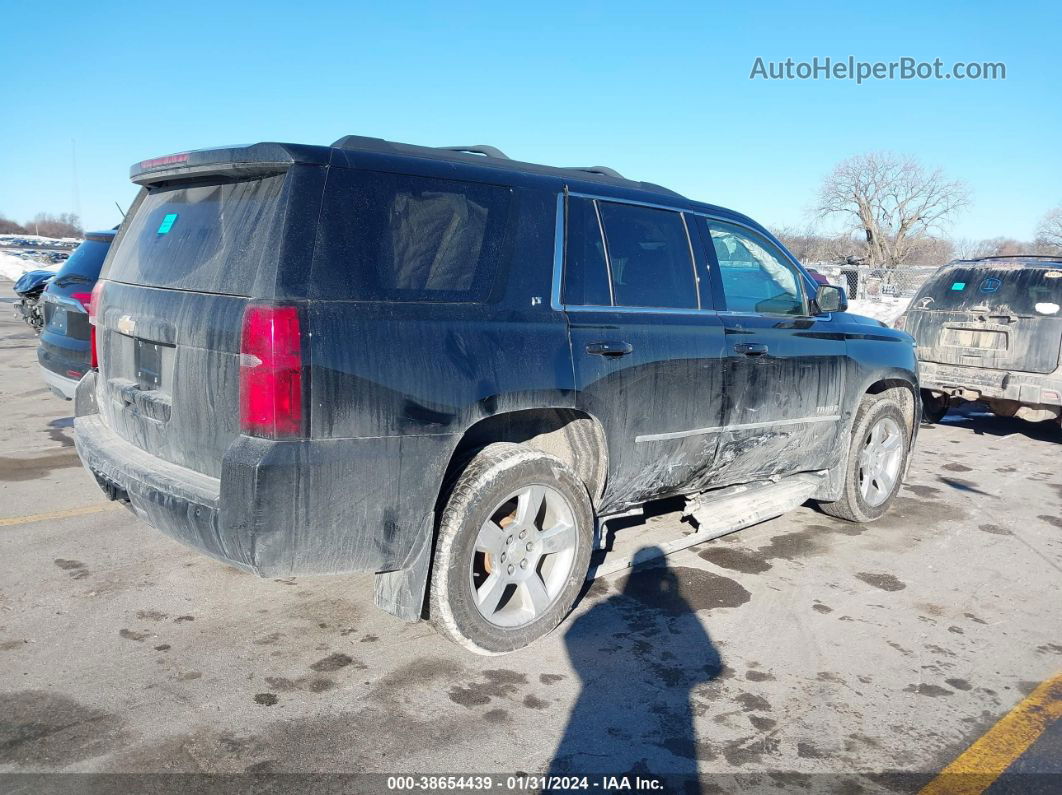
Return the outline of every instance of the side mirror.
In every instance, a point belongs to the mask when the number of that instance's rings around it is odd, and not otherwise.
[[[814,301],[816,315],[827,314],[835,312],[843,312],[847,310],[848,306],[847,298],[843,289],[833,285],[820,284],[817,289]]]

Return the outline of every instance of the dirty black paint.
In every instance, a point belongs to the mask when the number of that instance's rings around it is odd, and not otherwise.
[[[75,425],[79,454],[112,494],[125,494],[138,515],[167,534],[220,560],[266,577],[362,570],[377,572],[376,601],[406,620],[420,617],[433,510],[451,458],[463,439],[474,439],[483,421],[504,428],[512,415],[529,410],[589,414],[578,420],[584,453],[608,439],[607,472],[595,472],[593,494],[601,513],[654,496],[692,492],[810,468],[838,471],[845,464],[851,419],[866,388],[886,377],[915,385],[917,365],[908,335],[857,315],[759,316],[710,311],[726,309],[716,258],[703,214],[746,225],[773,247],[771,233],[738,213],[693,202],[660,187],[522,163],[472,163],[467,156],[404,145],[350,139],[336,148],[267,143],[192,153],[182,167],[137,172],[136,181],[145,186],[116,240],[102,277],[106,287],[97,314],[101,367],[79,385]],[[684,314],[561,311],[551,301],[556,234],[557,199],[572,191],[671,206],[687,217],[691,232],[691,304],[707,311]],[[358,185],[390,184],[397,177],[424,185],[445,177],[506,198],[499,231],[470,296],[419,296],[418,300],[381,300],[368,279],[348,279],[350,264],[363,258],[348,221]],[[291,440],[274,441],[239,433],[240,318],[254,299],[295,306],[303,342],[305,427]],[[187,177],[191,167],[227,197],[246,190],[264,202],[251,238],[225,252],[226,268],[152,268],[151,257],[137,257],[139,229],[164,190],[158,183]],[[161,350],[162,383],[144,389],[136,365],[137,338]],[[614,361],[585,351],[604,330],[633,342],[629,357]],[[745,423],[752,428],[660,438],[664,434]],[[748,341],[769,345],[767,355],[750,359],[735,345]],[[236,186],[216,175],[237,163],[243,178]],[[794,268],[809,293],[815,284],[795,261]],[[136,321],[133,335],[118,329],[122,317]],[[235,202],[228,207],[238,219],[248,208]],[[806,554],[779,546],[780,558]]]

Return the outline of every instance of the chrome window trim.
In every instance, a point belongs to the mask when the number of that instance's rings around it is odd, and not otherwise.
[[[557,204],[555,218],[554,258],[551,291],[551,307],[554,311],[575,312],[614,312],[628,314],[718,315],[717,309],[704,309],[701,301],[699,276],[696,271],[696,259],[692,245],[692,240],[684,214],[704,215],[681,208],[613,197],[565,191],[557,193]],[[597,200],[661,209],[678,213],[682,218],[689,248],[698,308],[638,307],[616,306],[612,281],[610,256],[597,204]],[[563,274],[566,236],[565,197],[589,199],[593,204],[598,217],[599,227],[605,252],[612,306],[564,304],[562,300]]]
[[[763,233],[754,227],[741,221],[698,210],[676,206],[581,192],[562,191],[557,194],[557,203],[551,308],[556,311],[595,311],[632,312],[647,314],[697,314],[718,315],[729,310],[707,309],[701,306],[699,284],[697,297],[700,308],[694,309],[576,305],[565,305],[561,299],[565,235],[564,201],[566,196],[589,199],[595,202],[599,200],[667,210],[680,213],[685,223],[685,216],[690,215],[738,226],[762,237]],[[782,247],[781,251],[789,262],[796,266],[802,278],[805,296],[808,278],[803,274],[803,266]],[[831,316],[804,315],[800,317],[828,320]],[[747,313],[751,316],[762,317],[767,313]],[[799,317],[790,315],[770,315],[770,317]],[[692,240],[687,224],[687,235],[692,248]],[[609,255],[606,246],[606,263]],[[694,256],[694,269],[697,261]],[[610,292],[612,287],[610,274]]]

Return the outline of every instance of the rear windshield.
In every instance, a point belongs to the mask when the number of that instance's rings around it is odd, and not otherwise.
[[[199,184],[150,190],[128,221],[108,270],[107,279],[140,285],[239,295],[249,294],[265,253],[269,250],[271,233],[277,219],[284,174],[265,178],[223,183]]]
[[[110,245],[110,240],[87,239],[79,245],[63,264],[57,272],[55,281],[60,283],[77,281],[94,282],[98,279],[103,263]]]
[[[1028,316],[1060,315],[1062,302],[1062,269],[1032,268],[1002,268],[959,267],[951,268],[929,280],[914,300],[913,305],[915,309],[954,311],[975,311],[984,306],[988,311]]]
[[[373,301],[422,301],[465,302],[482,300],[489,291],[508,238],[512,189],[502,186],[400,174],[334,169],[328,178],[309,288],[310,297]]]

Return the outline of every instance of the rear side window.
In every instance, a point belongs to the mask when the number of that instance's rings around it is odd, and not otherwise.
[[[966,311],[979,307],[1000,313],[1035,316],[1062,316],[1062,268],[997,267],[960,267],[946,269],[929,280],[912,303],[913,308],[925,310]]]
[[[271,251],[271,234],[277,221],[285,176],[281,174],[265,178],[222,183],[194,184],[148,191],[125,226],[107,271],[107,279],[141,285],[237,295],[249,294],[264,256]]]
[[[88,238],[78,246],[56,273],[56,282],[71,281],[80,281],[93,282],[99,277],[100,271],[110,245],[110,239]]]
[[[484,300],[492,285],[493,278],[506,248],[513,196],[509,187],[408,175],[336,169],[329,176],[311,276],[310,294],[314,297],[373,301],[427,301],[464,302]]]
[[[568,201],[567,233],[564,272],[564,300],[565,304],[588,306],[594,305],[609,306],[612,302],[604,245],[596,210],[593,201],[589,199],[571,197]]]
[[[635,205],[598,201],[598,207],[605,235],[615,303],[619,306],[654,308],[698,308],[697,289],[690,245],[682,216],[677,212]]]
[[[717,259],[728,311],[766,314],[803,315],[807,312],[800,278],[796,269],[770,242],[738,226],[713,220],[707,222]]]

